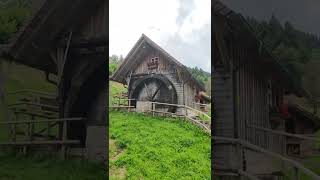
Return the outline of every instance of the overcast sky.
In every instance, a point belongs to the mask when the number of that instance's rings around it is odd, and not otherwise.
[[[124,58],[143,33],[151,39],[183,64],[190,67],[199,67],[211,73],[211,0],[110,0],[109,5],[110,10],[109,15],[109,54],[123,55]]]
[[[246,16],[252,16],[258,19],[270,19],[271,15],[273,14],[279,19],[283,22],[288,21],[292,23],[297,28],[306,32],[312,33],[320,36],[320,0],[221,0],[223,3],[235,11],[241,13]]]

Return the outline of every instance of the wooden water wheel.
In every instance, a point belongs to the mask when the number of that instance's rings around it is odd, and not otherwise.
[[[129,96],[133,99],[135,99],[138,101],[145,101],[158,102],[172,104],[177,104],[177,94],[175,89],[173,85],[166,77],[159,75],[149,75],[147,76],[139,79],[134,82],[134,84],[131,89],[131,96]],[[172,106],[162,105],[156,105],[156,109],[160,109],[161,107],[161,111],[171,112],[175,112],[176,108]]]

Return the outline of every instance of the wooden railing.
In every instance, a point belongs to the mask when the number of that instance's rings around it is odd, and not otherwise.
[[[11,131],[9,137],[11,136],[11,140],[4,142],[0,142],[0,146],[23,146],[23,153],[26,154],[28,146],[41,145],[61,145],[61,154],[64,159],[66,155],[66,150],[68,145],[78,144],[81,142],[78,140],[73,140],[67,139],[67,123],[71,121],[81,121],[86,120],[83,118],[64,118],[60,119],[56,119],[36,120],[24,120],[14,121],[0,122],[0,126],[11,126]],[[58,134],[53,140],[51,134],[52,125],[60,125],[61,129],[60,128]],[[17,132],[17,125],[26,125],[23,131],[24,132],[22,140],[17,140],[17,136],[22,134]],[[36,133],[34,129],[35,124],[42,124],[47,124],[47,128]],[[46,138],[46,140],[34,140],[35,134],[43,133],[45,132],[48,134],[41,136]],[[61,136],[58,135],[61,134]]]
[[[133,101],[137,101],[134,99],[129,99],[117,98],[113,98],[116,99],[115,104],[111,104],[109,107],[109,108],[124,109],[128,109],[126,110],[131,111],[132,108],[135,108],[135,106],[132,106],[131,102]]]
[[[158,102],[151,102],[150,100],[151,108],[145,111],[149,113],[151,113],[154,117],[157,113],[157,115],[167,115],[172,117],[176,117],[183,118],[195,124],[204,130],[206,133],[211,134],[211,117],[207,114],[206,113],[191,107],[183,105],[166,103]],[[122,109],[126,109],[129,111],[136,106],[132,106],[131,103],[132,101],[136,101],[136,99],[126,99],[118,98],[118,100],[116,104],[113,104],[109,106],[109,108]],[[162,111],[161,108],[156,108],[156,106],[171,107],[180,108],[180,112],[174,112],[174,113],[166,111]]]
[[[205,113],[203,112],[188,106],[184,105],[173,104],[157,102],[150,102],[151,104],[151,110],[149,110],[153,115],[154,117],[155,113],[160,114],[166,114],[170,115],[174,117],[183,117],[203,129],[206,133],[211,134],[211,117]],[[174,113],[156,110],[156,105],[171,106],[178,108],[181,108],[182,112],[183,113]],[[197,115],[197,117],[202,118],[204,118],[199,120],[194,118],[195,116],[193,115]],[[189,110],[190,112],[187,111]]]
[[[279,159],[289,164],[294,167],[294,178],[297,179],[299,178],[299,170],[306,174],[314,179],[320,179],[320,176],[308,169],[298,162],[280,154],[267,150],[256,145],[255,145],[243,140],[230,138],[220,137],[214,136],[213,139],[219,141],[226,141],[231,143],[229,144],[239,144],[249,149],[251,149]],[[308,136],[299,134],[295,134],[279,131],[273,130],[266,128],[253,125],[248,125],[249,128],[253,128],[259,131],[262,131],[271,134],[295,138],[312,141],[315,142],[320,142],[320,139],[318,138]],[[250,179],[254,179],[256,178],[251,178],[247,177]]]
[[[212,138],[215,142],[216,143],[227,142],[228,144],[235,145],[240,145],[244,148],[253,150],[267,155],[280,160],[289,164],[294,167],[295,171],[295,179],[299,179],[299,170],[301,171],[312,178],[316,180],[320,180],[320,176],[302,165],[302,164],[296,161],[277,153],[275,153],[243,140],[239,139],[223,137],[216,136],[212,136]],[[244,175],[248,178],[253,180],[257,179],[255,176],[246,172],[244,174],[242,171],[242,175]]]
[[[22,89],[24,90],[20,90],[12,92],[8,92],[7,95],[11,95],[24,94],[31,94],[39,96],[42,96],[54,98],[57,96],[55,93],[49,93],[35,90],[27,89]]]
[[[20,91],[11,92],[7,93],[6,102],[7,106],[11,112],[13,112],[16,116],[19,114],[30,115],[31,117],[50,118],[57,118],[59,110],[58,103],[56,99],[56,95],[52,93],[48,93],[40,91],[32,90],[18,90]]]

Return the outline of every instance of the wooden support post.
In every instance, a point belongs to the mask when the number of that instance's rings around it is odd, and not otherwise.
[[[185,118],[186,120],[188,116],[187,109],[186,105],[184,105],[185,113]]]
[[[51,123],[49,122],[47,122],[47,139],[50,140],[50,135],[51,131],[50,133],[51,126],[50,128]]]
[[[63,128],[62,137],[62,141],[66,141],[67,139],[67,122],[65,119],[63,122]],[[63,144],[61,148],[62,159],[65,160],[66,158],[66,144]]]
[[[32,141],[33,139],[34,123],[30,123],[29,132],[29,140]],[[35,118],[36,117],[32,116],[32,120],[35,120]]]
[[[27,125],[25,129],[25,137],[26,141],[29,141],[30,135],[30,128],[31,124],[29,123],[25,124]],[[23,154],[26,155],[27,153],[27,145],[24,145],[23,148]]]
[[[297,167],[294,167],[294,178],[293,176],[294,180],[299,180],[300,179],[299,176],[299,171]]]
[[[128,106],[128,112],[130,112],[131,106],[131,100],[129,98],[128,103],[129,108]]]
[[[16,124],[12,124],[12,129],[11,133],[12,141],[15,142],[16,140]]]
[[[153,117],[155,114],[155,103],[152,103],[152,107]]]

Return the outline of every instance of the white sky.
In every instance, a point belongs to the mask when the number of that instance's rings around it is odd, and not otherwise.
[[[123,55],[124,58],[143,33],[147,36],[186,66],[193,67],[197,66],[211,73],[211,0],[110,0],[109,5],[110,10],[109,13],[109,54]]]

